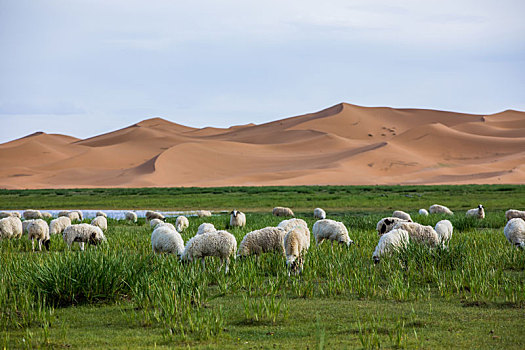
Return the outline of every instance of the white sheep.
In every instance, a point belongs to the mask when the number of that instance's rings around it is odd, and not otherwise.
[[[147,221],[151,221],[153,219],[159,219],[163,221],[165,220],[165,216],[163,214],[153,211],[147,211],[145,215]]]
[[[314,218],[321,219],[326,219],[326,212],[321,208],[315,208],[314,211]]]
[[[514,218],[520,218],[524,220],[525,220],[525,211],[523,211],[512,209],[510,209],[506,211],[505,216],[507,220],[508,221]]]
[[[85,250],[84,249],[84,244],[88,243],[92,245],[96,245],[103,242],[106,242],[106,238],[100,228],[86,223],[82,223],[68,226],[63,232],[63,238],[65,242],[68,246],[70,250],[74,242],[79,242],[81,251]]]
[[[76,212],[78,214],[79,220],[80,221],[84,220],[83,219],[83,212],[79,210],[76,210],[72,212]]]
[[[192,237],[187,243],[181,256],[181,261],[192,261],[196,259],[201,259],[204,267],[204,260],[206,256],[215,256],[221,258],[221,266],[225,261],[226,265],[225,272],[228,273],[229,267],[230,256],[235,254],[237,247],[237,243],[235,238],[230,232],[220,230],[220,231],[209,232]]]
[[[454,215],[452,211],[448,208],[445,206],[437,204],[435,204],[430,206],[429,211],[430,214],[437,214],[441,213],[450,215]]]
[[[429,214],[429,213],[426,209],[422,208],[423,209],[419,209],[419,215],[426,216],[430,215]]]
[[[42,218],[48,219],[52,218],[52,214],[48,212],[41,212]]]
[[[326,238],[332,242],[332,248],[333,246],[333,241],[338,242],[341,244],[345,244],[349,247],[353,242],[349,237],[347,229],[343,223],[329,219],[323,219],[315,222],[313,226],[312,233],[314,235],[317,245],[320,245]]]
[[[165,222],[159,219],[153,219],[149,221],[150,226],[151,228],[155,228],[158,224]]]
[[[0,219],[0,239],[19,238],[22,236],[23,230],[22,221],[17,217],[12,216]]]
[[[169,229],[177,231],[176,230],[176,229],[174,225],[170,223],[162,222],[161,220],[161,222],[154,226],[154,230],[155,229],[162,226],[168,227]]]
[[[382,256],[387,254],[393,251],[396,251],[407,246],[409,241],[409,235],[407,231],[402,229],[393,229],[380,237],[379,241],[376,247],[372,257],[375,264],[379,263]]]
[[[187,228],[189,227],[189,221],[187,217],[183,216],[178,216],[176,219],[176,221],[175,226],[178,232],[182,232],[183,231]]]
[[[525,249],[525,220],[518,218],[511,218],[507,223],[504,229],[504,234],[507,239],[510,243],[520,247],[521,248]]]
[[[137,215],[136,213],[131,211],[127,211],[125,214],[125,219],[129,221],[135,222],[136,224],[137,220]]]
[[[197,216],[200,217],[211,217],[212,215],[212,213],[208,210],[197,210],[196,213]]]
[[[38,219],[42,218],[42,215],[40,211],[38,210],[28,209],[24,211],[23,214],[24,219],[28,220],[29,219]]]
[[[48,251],[49,249],[50,239],[49,228],[47,222],[41,219],[35,219],[28,225],[27,229],[28,233],[28,237],[32,243],[32,250],[35,250],[34,240],[37,239],[39,247],[39,251],[43,250],[42,249],[42,243]]]
[[[0,219],[8,217],[16,217],[21,218],[21,216],[19,212],[9,212],[3,211],[1,212],[0,213]]]
[[[102,216],[97,216],[91,221],[91,225],[97,226],[103,230],[103,231],[107,231],[108,226],[106,217]]]
[[[397,210],[393,212],[392,217],[396,217],[402,219],[406,221],[412,222],[411,215],[405,212],[400,210]]]
[[[274,209],[273,207],[272,214],[275,216],[294,216],[294,215],[293,211],[289,208],[285,207],[275,207]]]
[[[82,221],[78,211],[62,211],[58,213],[58,217],[67,217],[72,221],[70,222],[77,221]]]
[[[246,217],[244,213],[236,210],[233,210],[230,214],[230,227],[244,227],[246,224]]]
[[[400,222],[394,226],[394,229],[401,229],[407,231],[409,235],[410,241],[421,243],[434,247],[440,243],[440,239],[437,233],[433,227],[411,222]]]
[[[291,219],[284,220],[279,223],[277,227],[279,227],[283,228],[287,232],[294,228],[295,226],[299,226],[305,229],[304,230],[304,231],[307,236],[308,240],[310,240],[310,232],[307,224],[303,219],[293,218]]]
[[[452,223],[448,220],[440,220],[435,226],[435,230],[439,237],[439,239],[441,243],[444,248],[448,246],[448,243],[452,237],[453,232],[453,228]]]
[[[217,231],[213,224],[209,223],[202,223],[198,228],[196,235],[200,235],[209,232],[213,232]]]
[[[66,227],[67,227],[71,225],[71,221],[68,216],[63,216],[56,219],[55,219],[50,222],[50,234],[62,234]]]
[[[37,219],[29,219],[31,220],[26,220],[22,221],[22,227],[23,233],[28,233],[27,227],[28,229],[29,224],[36,220]]]
[[[154,253],[169,253],[173,254],[182,255],[184,248],[184,243],[182,238],[180,234],[173,228],[167,225],[159,224],[152,233],[151,238],[152,249]]]
[[[304,262],[304,255],[309,248],[310,244],[309,231],[307,236],[306,232],[308,229],[301,226],[294,226],[291,230],[287,232],[284,238],[284,243],[286,260],[286,264],[288,268],[288,276],[292,273],[296,275],[301,273],[303,268]]]
[[[245,257],[251,255],[258,255],[263,253],[275,251],[284,256],[285,255],[284,242],[284,237],[286,233],[284,229],[277,227],[266,227],[261,229],[249,232],[244,237],[239,246],[237,253],[237,257]]]
[[[406,222],[406,221],[400,218],[394,217],[387,217],[380,220],[379,220],[376,226],[376,229],[378,233],[378,237],[392,230],[395,225],[401,222]]]
[[[101,211],[97,211],[96,216],[102,216],[106,218],[107,218],[107,214],[106,213]]]
[[[480,203],[477,208],[471,209],[470,209],[466,212],[466,216],[477,217],[475,218],[481,219],[485,218],[485,213],[484,208]]]

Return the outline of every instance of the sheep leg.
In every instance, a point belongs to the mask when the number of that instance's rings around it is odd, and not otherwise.
[[[201,258],[202,268],[205,269],[205,258],[203,257]]]
[[[32,251],[35,251],[34,240],[34,238],[31,238],[32,246]]]
[[[229,270],[229,258],[226,258],[225,261],[226,261],[225,274],[228,274]]]
[[[83,251],[84,251],[85,246],[84,248],[84,242],[80,242],[80,250]]]
[[[42,240],[38,240],[39,247],[39,251],[42,251]]]

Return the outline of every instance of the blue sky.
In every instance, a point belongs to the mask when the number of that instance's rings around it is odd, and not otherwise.
[[[387,1],[309,1],[258,1],[76,0],[0,0],[0,143],[38,131],[66,134],[82,138],[123,127],[147,118],[159,116],[178,123],[198,127],[259,123],[314,111],[342,102],[371,106],[427,108],[486,114],[508,109],[525,110],[525,1]]]

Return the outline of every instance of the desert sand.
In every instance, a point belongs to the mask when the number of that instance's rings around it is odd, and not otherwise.
[[[525,184],[525,112],[509,110],[491,115],[476,115],[421,109],[397,109],[382,107],[363,107],[342,103],[318,112],[275,121],[259,125],[251,124],[220,128],[191,128],[159,118],[149,119],[122,129],[83,140],[68,136],[39,132],[0,145],[0,187],[10,189],[43,188],[213,186],[306,185],[443,184]]]

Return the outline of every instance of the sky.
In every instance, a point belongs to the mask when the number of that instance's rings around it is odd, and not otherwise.
[[[124,127],[151,117],[161,117],[174,122],[195,127],[213,126],[220,127],[250,123],[260,123],[316,111],[344,102],[360,105],[436,109],[489,115],[507,109],[525,110],[525,1],[447,0],[372,0],[366,1],[344,0],[185,1],[151,0],[0,0],[0,143],[40,131],[84,138]]]

